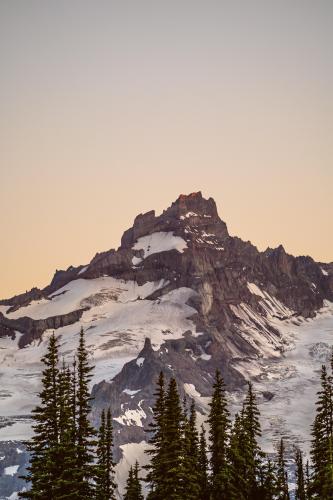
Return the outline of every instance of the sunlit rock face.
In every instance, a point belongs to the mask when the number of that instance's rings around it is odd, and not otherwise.
[[[0,355],[2,386],[0,414],[5,415],[7,423],[0,430],[0,439],[5,440],[7,424],[12,421],[11,439],[22,439],[31,432],[30,412],[37,401],[41,366],[40,359],[45,352],[50,334],[54,331],[59,340],[62,355],[70,362],[75,351],[80,327],[84,328],[95,371],[92,387],[93,397],[92,420],[97,426],[101,409],[110,405],[113,411],[117,459],[121,458],[132,442],[142,451],[146,428],[151,416],[155,381],[160,371],[164,371],[167,378],[176,377],[181,393],[195,400],[199,413],[205,414],[215,369],[221,370],[229,391],[236,395],[249,377],[256,380],[262,392],[262,404],[273,408],[281,391],[276,370],[286,376],[296,372],[290,363],[283,363],[293,348],[295,335],[324,308],[329,314],[329,301],[333,302],[333,264],[316,263],[311,257],[292,257],[281,247],[260,252],[250,243],[229,235],[226,224],[220,218],[213,198],[206,199],[199,192],[181,196],[159,215],[152,211],[137,216],[132,227],[123,234],[120,248],[96,254],[89,264],[56,272],[50,285],[42,290],[37,289],[0,302]],[[317,338],[306,352],[311,366],[327,355],[328,339]],[[306,351],[300,350],[299,360]],[[13,418],[22,417],[20,423]]]

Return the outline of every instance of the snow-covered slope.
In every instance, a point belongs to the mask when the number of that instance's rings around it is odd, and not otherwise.
[[[217,367],[221,370],[227,385],[232,403],[236,409],[246,379],[253,378],[259,393],[273,394],[270,401],[262,399],[263,424],[273,438],[280,432],[303,439],[307,436],[313,396],[316,389],[316,372],[329,344],[333,342],[331,327],[333,314],[328,301],[333,301],[333,265],[314,262],[310,257],[292,257],[281,247],[261,253],[251,243],[229,236],[225,223],[219,218],[214,200],[205,200],[199,192],[186,196],[182,195],[158,217],[152,212],[139,215],[131,228],[124,233],[120,248],[97,254],[88,265],[57,271],[50,285],[43,290],[35,290],[0,302],[0,456],[9,439],[22,440],[31,436],[30,411],[36,405],[41,371],[40,359],[45,353],[49,336],[53,333],[59,338],[61,354],[70,361],[77,346],[79,331],[83,327],[95,369],[92,383],[94,399],[92,418],[97,425],[101,408],[112,405],[117,439],[118,477],[123,477],[125,469],[134,459],[134,451],[143,455],[145,435],[144,428],[150,419],[155,379],[161,369],[169,376],[175,376],[182,392],[195,400],[201,421],[206,410],[213,375]],[[17,475],[4,474],[4,468],[16,465],[8,462],[6,450],[4,461],[0,461],[0,477],[17,488]],[[14,460],[18,460],[17,444],[12,444]],[[305,397],[303,402],[300,387],[303,379]],[[282,417],[286,407],[289,416]],[[304,425],[300,426],[302,413]]]
[[[6,388],[2,393],[2,399],[6,404],[1,406],[1,415],[26,415],[36,403],[35,393],[37,392],[41,366],[40,359],[46,352],[49,336],[54,331],[60,343],[60,354],[70,362],[77,346],[79,332],[82,325],[87,335],[87,345],[91,353],[92,361],[96,366],[92,384],[103,379],[111,380],[128,360],[134,359],[142,348],[146,337],[150,338],[155,350],[167,339],[178,338],[186,331],[191,331],[196,335],[196,327],[189,318],[197,312],[185,303],[195,292],[188,288],[180,288],[167,293],[157,300],[146,300],[148,296],[167,285],[164,280],[154,283],[148,282],[141,286],[134,282],[127,282],[109,277],[102,277],[95,279],[79,279],[69,283],[55,293],[50,295],[49,300],[34,301],[28,306],[5,315],[9,318],[27,316],[37,319],[63,314],[82,307],[87,307],[79,322],[53,330],[46,330],[41,339],[32,342],[23,349],[19,349],[18,344],[21,334],[17,333],[14,339],[7,336],[0,338],[0,363],[2,371],[2,387]]]

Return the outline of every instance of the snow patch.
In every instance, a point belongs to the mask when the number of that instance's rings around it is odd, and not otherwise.
[[[121,459],[118,463],[115,468],[115,481],[118,486],[119,493],[121,496],[124,495],[125,490],[126,480],[128,476],[128,472],[131,466],[135,465],[136,460],[138,460],[141,469],[140,472],[140,476],[144,476],[144,471],[143,467],[149,463],[150,459],[149,455],[145,453],[151,446],[146,443],[146,441],[142,441],[139,443],[128,443],[120,446],[123,455]]]
[[[65,357],[66,361],[71,362],[78,343],[80,328],[84,327],[91,363],[95,366],[91,386],[104,379],[108,381],[120,372],[125,363],[137,358],[144,345],[145,337],[150,338],[153,349],[157,350],[165,340],[181,338],[185,332],[191,331],[193,335],[200,335],[191,318],[197,311],[186,303],[196,293],[192,289],[183,287],[172,291],[155,300],[149,300],[145,298],[166,285],[167,281],[149,282],[141,286],[134,282],[128,282],[108,277],[90,280],[82,279],[71,282],[61,289],[67,292],[54,298],[45,305],[29,305],[31,316],[43,316],[41,307],[51,307],[46,316],[54,316],[53,312],[60,309],[60,301],[62,313],[69,306],[64,302],[76,300],[90,309],[85,311],[77,323],[54,330],[60,345],[60,355]],[[1,387],[5,388],[0,399],[0,416],[11,418],[11,423],[0,428],[0,441],[14,440],[23,441],[30,439],[33,434],[30,418],[25,418],[38,403],[37,395],[40,389],[40,381],[42,366],[40,360],[45,355],[49,339],[53,332],[47,329],[40,340],[34,341],[23,349],[19,349],[18,344],[22,334],[17,331],[14,339],[8,336],[0,338]]]
[[[260,289],[255,283],[249,283],[248,281],[247,286],[248,288],[251,293],[255,295],[259,296],[265,299],[266,298],[264,294]]]
[[[143,250],[143,259],[144,259],[151,255],[165,251],[169,251],[174,249],[181,253],[187,248],[187,244],[183,238],[174,235],[173,232],[156,232],[149,235],[140,237],[132,248],[134,250]],[[132,262],[134,266],[138,265],[142,260],[137,257],[133,257]]]
[[[32,301],[28,306],[22,307],[15,311],[5,315],[11,319],[15,319],[26,316],[36,320],[59,315],[63,315],[85,307],[88,308],[101,305],[107,302],[126,302],[134,300],[138,298],[145,298],[155,291],[164,287],[167,283],[164,279],[157,282],[148,282],[141,286],[133,281],[128,281],[120,280],[110,277],[101,277],[94,279],[85,279],[81,278],[70,282],[49,296],[49,300],[43,299],[36,301]]]
[[[197,391],[194,385],[194,384],[185,383],[184,385],[184,389],[187,394],[194,399],[199,399],[201,398],[201,394]]]
[[[118,417],[114,417],[114,420],[123,425],[129,426],[134,425],[136,425],[140,427],[144,427],[141,420],[147,418],[145,411],[142,409],[141,405],[143,401],[142,399],[139,404],[137,409],[129,409],[125,410],[124,414]]]
[[[87,270],[89,266],[87,265],[83,267],[78,273],[78,275],[82,274]]]
[[[211,359],[212,356],[208,354],[204,353],[199,356],[201,359],[202,359],[207,361]]]
[[[321,271],[323,275],[328,276],[329,274],[325,269],[321,268]]]
[[[194,384],[185,383],[184,385],[184,389],[187,394],[196,402],[197,406],[201,407],[204,411],[208,411],[209,406],[208,405],[211,399],[210,397],[206,397],[202,396],[201,395],[196,389],[194,385]]]
[[[199,217],[199,215],[193,212],[190,211],[188,212],[184,215],[180,216],[180,219],[183,220],[190,217]]]
[[[5,315],[8,309],[10,309],[11,306],[9,305],[0,305],[0,313],[1,313]]]
[[[126,388],[126,390],[125,388],[122,392],[128,395],[133,396],[139,392],[141,391],[141,389],[135,390],[131,390]]]
[[[4,475],[14,476],[17,472],[20,466],[18,465],[15,465],[11,466],[5,467],[4,471]]]
[[[139,357],[136,361],[137,366],[140,367],[142,366],[145,360],[145,358],[141,357]]]

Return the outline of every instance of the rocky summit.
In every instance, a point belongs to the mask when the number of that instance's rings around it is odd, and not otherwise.
[[[236,394],[250,377],[261,381],[267,366],[279,366],[279,362],[293,347],[295,332],[329,309],[333,298],[333,264],[318,263],[308,256],[297,257],[287,254],[282,246],[261,252],[251,243],[229,235],[226,223],[219,217],[215,201],[199,192],[181,196],[159,216],[153,211],[136,216],[132,228],[125,231],[119,248],[96,254],[89,264],[56,272],[50,284],[42,290],[35,288],[28,292],[0,302],[0,321],[1,401],[6,417],[0,427],[0,440],[20,441],[31,434],[29,415],[35,404],[41,368],[40,358],[44,354],[49,336],[53,330],[60,340],[61,353],[70,360],[76,347],[80,327],[84,328],[95,371],[92,389],[93,401],[92,420],[97,425],[101,409],[111,405],[114,419],[119,477],[123,474],[124,460],[136,445],[136,453],[145,446],[145,429],[150,420],[155,382],[160,371],[176,377],[181,392],[193,398],[201,415],[205,414],[215,369],[220,368],[230,394]],[[16,489],[21,465],[15,473],[7,476],[6,489],[10,494],[11,482]],[[269,405],[274,401],[274,386],[263,389],[263,396]],[[0,461],[0,472],[5,463]]]

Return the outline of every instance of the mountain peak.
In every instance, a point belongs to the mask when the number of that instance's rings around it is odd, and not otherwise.
[[[122,237],[121,248],[132,248],[138,238],[157,232],[174,232],[175,235],[184,236],[184,231],[190,234],[189,228],[194,227],[222,238],[228,237],[228,233],[226,225],[220,218],[218,214],[216,204],[213,198],[205,199],[200,191],[191,193],[187,195],[181,194],[161,215],[156,216],[154,210],[138,215],[134,221],[133,227],[126,231]]]
[[[171,216],[182,217],[197,216],[208,217],[216,219],[219,219],[216,204],[213,198],[205,199],[202,195],[201,191],[197,191],[199,192],[194,192],[187,195],[180,194],[176,201],[172,203],[172,204],[168,209],[163,212],[163,214]]]

